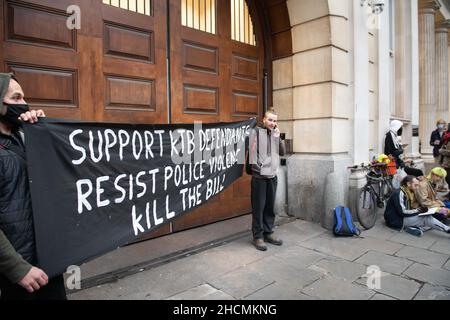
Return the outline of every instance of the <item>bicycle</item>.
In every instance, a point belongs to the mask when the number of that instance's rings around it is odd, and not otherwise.
[[[385,201],[390,197],[394,190],[392,183],[393,175],[389,174],[386,163],[379,163],[375,164],[370,164],[366,165],[362,164],[351,167],[348,169],[356,169],[360,168],[369,172],[366,174],[367,182],[358,194],[356,212],[359,222],[366,230],[370,229],[375,225],[377,217],[377,208],[382,209],[385,205]]]

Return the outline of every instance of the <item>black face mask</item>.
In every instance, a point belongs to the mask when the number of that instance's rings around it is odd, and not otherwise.
[[[403,128],[400,128],[397,132],[397,136],[402,136],[403,130]]]
[[[7,107],[7,111],[5,115],[0,116],[0,119],[4,120],[6,122],[14,127],[19,127],[21,122],[18,118],[21,116],[20,115],[30,110],[28,104],[12,104],[2,103]]]

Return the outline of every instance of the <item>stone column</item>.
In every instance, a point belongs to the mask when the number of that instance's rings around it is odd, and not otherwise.
[[[396,115],[402,118],[409,118],[409,110],[411,103],[410,95],[411,83],[410,85],[411,78],[410,74],[411,68],[411,61],[409,37],[411,30],[410,22],[409,18],[410,14],[409,1],[395,1],[395,10],[396,14],[395,19],[395,97],[395,115]]]
[[[437,107],[436,120],[442,118],[448,122],[450,120],[448,111],[449,99],[448,84],[449,86],[448,65],[448,33],[449,21],[444,22],[439,24],[436,30],[436,78],[437,100]]]
[[[354,26],[353,30],[354,42],[354,46],[353,50],[354,54],[354,108],[353,112],[354,120],[353,137],[354,135],[353,150],[353,158],[355,163],[361,163],[369,161],[369,151],[370,147],[369,138],[369,76],[371,76],[369,73],[369,39],[367,23],[368,16],[365,10],[361,10],[359,1],[353,2],[353,22]]]
[[[419,152],[419,136],[413,136],[413,128],[419,125],[419,42],[418,37],[419,31],[418,0],[403,0],[395,2],[395,104],[394,116],[405,121],[405,127],[403,133],[403,142],[410,145],[404,149],[404,157],[414,161],[418,167],[423,167],[423,161]]]
[[[448,51],[448,68],[449,66],[448,72],[450,75],[450,40],[449,38]],[[449,97],[449,103],[448,108],[449,120],[448,120],[450,123],[450,99]],[[449,84],[448,89],[450,93],[450,82],[449,80]]]
[[[354,136],[353,125],[352,91],[353,87],[351,33],[350,1],[334,0],[287,0],[287,4],[292,28],[293,51],[292,62],[292,77],[293,89],[292,98],[293,140],[293,155],[287,157],[288,213],[301,219],[316,222],[322,222],[326,225],[333,208],[347,201],[349,166],[353,164],[352,153]],[[358,11],[363,11],[358,1]]]
[[[419,83],[420,89],[420,129],[421,153],[425,161],[433,161],[432,148],[429,142],[431,133],[434,129],[436,120],[436,109],[437,105],[436,92],[436,48],[435,25],[435,13],[439,6],[438,1],[422,1],[419,12],[419,59],[420,79]]]
[[[448,72],[450,75],[450,40],[449,38],[448,49]],[[449,97],[449,103],[448,108],[449,120],[448,120],[450,123],[450,99]],[[450,93],[450,82],[449,80],[449,84],[448,89]]]
[[[410,0],[411,9],[410,7],[411,13],[410,20],[411,32],[410,36],[411,46],[410,50],[411,58],[411,119],[413,127],[419,127],[420,122],[419,83],[420,76],[419,67],[419,41],[418,37],[419,31],[419,15],[418,0]],[[414,160],[418,168],[424,168],[424,162],[421,158],[419,143],[420,145],[420,136],[412,136],[411,153],[409,157]]]
[[[380,154],[384,153],[384,146],[385,136],[389,129],[389,124],[391,116],[391,106],[394,104],[392,100],[393,94],[395,87],[393,84],[393,66],[394,60],[390,53],[391,46],[390,45],[390,40],[391,31],[389,27],[383,27],[378,30],[379,43],[378,50],[379,69],[378,86],[379,90],[378,95],[379,104],[378,117],[378,148],[375,150]],[[380,26],[390,26],[389,21],[391,6],[386,5],[384,10],[380,17]]]
[[[408,156],[411,152],[412,128],[411,124],[412,112],[411,108],[412,104],[412,65],[411,42],[411,1],[395,1],[395,87],[395,111],[394,116],[404,120],[405,126],[403,131],[402,142],[410,145],[405,149],[404,157]]]

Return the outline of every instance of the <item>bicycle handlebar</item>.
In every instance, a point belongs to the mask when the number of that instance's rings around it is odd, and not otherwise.
[[[359,169],[357,168],[367,169],[374,168],[385,167],[388,165],[385,163],[367,164],[367,165],[363,163],[360,165],[356,165],[348,167],[346,168],[349,169]]]
[[[374,167],[385,167],[388,165],[385,163],[375,163],[377,164],[372,164],[369,166]]]

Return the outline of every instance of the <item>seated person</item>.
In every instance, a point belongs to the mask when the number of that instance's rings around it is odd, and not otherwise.
[[[446,181],[446,178],[440,180],[440,182],[436,183],[436,185],[434,188],[437,194],[437,199],[442,201],[444,202],[449,200],[449,187]]]
[[[437,186],[446,180],[447,173],[445,169],[438,167],[433,169],[432,169],[428,177],[418,177],[419,182],[419,186],[415,191],[415,195],[418,205],[418,206],[430,208],[440,208],[437,213],[434,217],[442,221],[449,216],[449,212],[445,205],[442,201],[438,199],[437,194]]]
[[[415,198],[415,192],[419,186],[419,182],[416,177],[409,175],[402,180],[400,190],[395,190],[388,201],[384,215],[385,220],[388,227],[399,230],[404,230],[409,233],[419,237],[423,235],[423,229],[430,228],[448,233],[450,234],[450,228],[430,215],[424,216],[419,216],[420,213],[424,213],[428,211],[428,208],[424,207],[414,208]]]
[[[433,173],[443,178],[440,179],[436,178],[436,180],[432,185],[434,190],[438,193],[436,198],[442,201],[448,200],[449,186],[447,182],[446,183],[448,173],[447,172],[444,168],[440,167],[433,169],[430,174]],[[430,177],[429,175],[429,180],[431,181]]]

